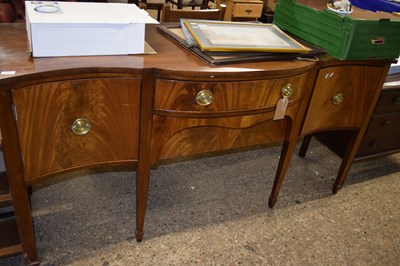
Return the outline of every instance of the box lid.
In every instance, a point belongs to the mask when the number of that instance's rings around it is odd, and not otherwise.
[[[87,23],[92,24],[102,23],[117,24],[140,23],[159,23],[154,19],[144,10],[139,8],[133,4],[112,3],[80,2],[69,2],[35,1],[25,1],[27,16],[31,24],[32,23],[77,23],[82,24]]]

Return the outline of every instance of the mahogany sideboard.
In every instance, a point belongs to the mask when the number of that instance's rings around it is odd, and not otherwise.
[[[13,205],[14,216],[20,244],[15,244],[12,249],[0,246],[0,256],[21,252],[26,255],[26,263],[32,265],[39,264],[27,188],[43,180],[64,172],[82,168],[121,164],[136,166],[136,241],[142,241],[150,170],[161,160],[183,156],[227,150],[271,143],[283,143],[281,154],[269,203],[271,208],[275,203],[299,136],[324,130],[341,129],[353,132],[354,138],[346,144],[347,157],[335,184],[339,188],[343,182],[375,106],[390,63],[389,61],[339,61],[329,56],[322,56],[319,61],[294,60],[246,63],[218,66],[212,66],[202,61],[157,32],[155,24],[146,28],[146,40],[158,54],[122,56],[109,56],[33,58],[26,51],[26,32],[23,24],[2,24],[0,28],[0,126],[7,179],[10,193],[8,199]],[[287,97],[290,102],[283,118],[274,120],[277,102],[283,97]]]

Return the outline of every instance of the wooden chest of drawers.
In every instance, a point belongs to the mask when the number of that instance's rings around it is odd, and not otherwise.
[[[367,158],[380,155],[384,155],[400,151],[400,77],[399,80],[385,83],[382,90],[380,97],[369,124],[368,128],[360,145],[357,155],[357,159]]]

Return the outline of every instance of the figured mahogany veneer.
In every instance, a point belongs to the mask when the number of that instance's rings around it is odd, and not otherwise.
[[[301,134],[305,136],[299,152],[300,157],[304,157],[310,143],[312,136],[316,137],[319,141],[328,147],[343,159],[331,192],[336,193],[342,188],[352,163],[356,157],[357,152],[372,115],[375,106],[378,100],[382,86],[388,71],[390,65],[387,61],[386,64],[380,65],[373,61],[357,62],[345,62],[339,63],[335,66],[323,65],[319,69],[311,101],[310,102]]]
[[[382,67],[374,66],[340,65],[338,66],[328,67],[320,70],[316,81],[312,98],[309,107],[310,112],[308,112],[302,129],[302,134],[308,134],[317,131],[337,130],[343,128],[349,128],[359,129],[364,121],[376,93],[376,89],[380,80],[376,77],[382,77]],[[333,103],[333,97],[339,93],[343,94],[343,102],[336,104]]]
[[[12,94],[17,120],[18,133],[21,151],[24,161],[24,169],[25,181],[29,183],[36,182],[47,175],[76,168],[86,167],[95,164],[131,162],[138,160],[138,146],[141,78],[113,77],[111,78],[79,79],[42,83],[14,89]],[[71,129],[73,122],[80,118],[88,119],[91,127],[88,134],[76,136]]]
[[[275,203],[299,136],[302,132],[306,134],[328,129],[348,129],[356,134],[355,141],[347,142],[348,158],[352,157],[371,115],[390,62],[377,60],[365,62],[342,62],[327,56],[321,57],[319,62],[296,60],[248,63],[218,66],[211,66],[181,48],[156,31],[156,25],[147,25],[146,30],[146,40],[158,54],[147,55],[33,58],[26,51],[26,33],[24,25],[0,25],[0,30],[7,38],[0,41],[0,71],[14,71],[0,75],[0,128],[2,135],[8,182],[18,230],[18,234],[27,264],[34,265],[39,263],[36,247],[27,187],[56,174],[85,167],[93,167],[114,164],[128,164],[136,167],[136,240],[141,241],[143,237],[150,167],[162,160],[183,156],[268,144],[277,142],[282,143],[282,149],[269,202],[271,208]],[[273,120],[278,100],[282,97],[282,89],[290,85],[294,93],[288,97],[289,103],[283,119]],[[338,88],[345,96],[341,108],[327,105],[329,100]],[[339,74],[328,83],[323,77],[332,70]],[[78,119],[78,131],[73,132],[71,126]],[[355,76],[355,80],[345,76],[348,72]],[[199,94],[204,96],[202,100],[195,100]],[[348,172],[342,171],[342,182]],[[78,135],[89,128],[88,123],[90,128],[86,134]]]
[[[285,133],[291,124],[287,119],[272,121],[278,100],[282,98],[281,94],[282,88],[290,84],[294,92],[289,98],[289,105],[286,113],[288,117],[295,117],[297,113],[308,74],[302,74],[291,77],[252,81],[230,82],[186,82],[175,80],[167,80],[157,79],[154,100],[154,108],[152,142],[152,163],[156,164],[158,160],[203,153],[220,151],[282,141],[285,139]],[[198,92],[206,89],[212,93],[213,99],[211,105],[203,106],[196,103],[196,96]]]

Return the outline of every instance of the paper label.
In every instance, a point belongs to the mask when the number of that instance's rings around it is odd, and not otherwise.
[[[278,102],[277,105],[273,119],[274,120],[279,120],[284,118],[288,104],[289,101],[288,98],[284,97],[285,98],[281,98]]]

